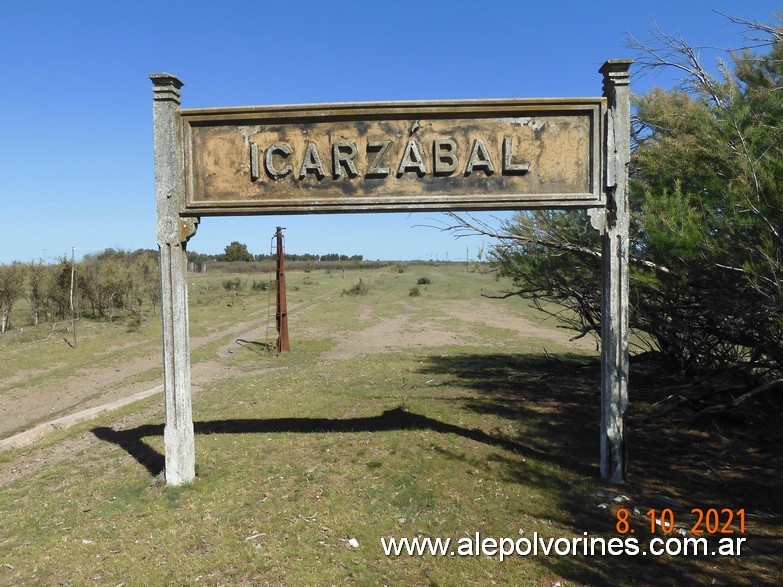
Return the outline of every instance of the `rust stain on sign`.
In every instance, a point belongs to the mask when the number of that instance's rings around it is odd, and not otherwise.
[[[587,207],[601,205],[600,172],[600,124],[604,103],[602,98],[577,100],[362,104],[181,111],[185,136],[187,200],[185,212],[196,215],[225,214],[448,209],[514,209],[540,207]]]

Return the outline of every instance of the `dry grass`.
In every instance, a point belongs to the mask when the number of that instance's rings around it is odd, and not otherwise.
[[[243,346],[224,360],[228,376],[212,381],[193,398],[197,441],[197,482],[181,489],[162,486],[162,421],[159,407],[151,400],[59,435],[37,447],[3,455],[5,469],[19,468],[0,493],[0,585],[525,585],[675,585],[684,584],[780,585],[781,521],[769,514],[781,512],[780,459],[747,427],[694,428],[655,422],[629,429],[632,481],[624,487],[608,487],[597,481],[598,369],[589,354],[575,355],[549,341],[545,359],[541,341],[522,340],[511,330],[460,320],[442,313],[444,303],[475,298],[478,287],[499,287],[486,277],[439,268],[423,295],[412,300],[407,294],[422,272],[363,276],[373,287],[365,296],[340,296],[346,281],[325,275],[292,276],[294,303],[314,309],[295,319],[294,353],[273,357]],[[748,511],[747,548],[741,557],[516,557],[500,562],[497,557],[384,557],[381,537],[514,537],[538,535],[546,537],[616,536],[616,503],[598,493],[625,494],[643,514],[632,519],[640,539],[646,539],[643,511],[661,505],[662,494],[687,506],[675,514],[688,525],[691,507],[744,507]],[[452,345],[405,347],[326,361],[323,355],[347,335],[394,318],[401,311],[421,321],[428,316],[463,336]],[[632,373],[632,416],[651,411],[659,376],[645,365]],[[209,311],[224,317],[237,310],[202,302],[194,327],[204,332],[225,318],[208,321]],[[204,281],[197,299],[224,299]]]

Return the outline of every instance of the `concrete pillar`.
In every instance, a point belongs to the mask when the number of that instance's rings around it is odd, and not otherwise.
[[[179,485],[193,481],[195,477],[195,449],[191,402],[191,371],[190,367],[186,242],[195,229],[194,221],[180,218],[184,195],[184,161],[179,110],[181,81],[174,76],[162,73],[150,75],[153,85],[153,110],[157,219],[157,236],[160,253],[161,291],[161,312],[163,327],[163,351],[165,418],[164,442],[165,446],[165,477],[168,485]]]
[[[606,121],[606,156],[605,183],[607,205],[602,245],[602,344],[600,470],[602,478],[613,483],[624,482],[626,478],[625,414],[628,402],[629,348],[628,344],[629,244],[628,171],[630,159],[630,60],[609,60],[599,69],[604,77],[604,95],[609,103]]]

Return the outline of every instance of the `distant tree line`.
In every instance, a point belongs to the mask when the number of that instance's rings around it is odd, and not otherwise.
[[[271,257],[268,253],[262,254],[254,254],[250,253],[246,244],[235,241],[226,246],[223,253],[212,255],[194,252],[187,252],[188,262],[201,266],[209,262],[258,262],[267,260]],[[316,262],[339,261],[363,261],[363,255],[349,255],[334,253],[321,255],[308,253],[300,254],[286,252],[286,259],[292,261],[309,261]]]
[[[141,320],[145,318],[145,313],[156,314],[160,301],[160,285],[157,251],[142,249],[131,252],[107,249],[99,253],[86,255],[75,265],[74,305],[79,314],[100,318],[114,319],[119,311],[128,311]],[[12,310],[21,301],[27,301],[27,315],[15,311],[14,319],[21,324],[34,324],[63,320],[71,317],[71,276],[74,262],[63,256],[56,264],[14,262],[8,265],[0,265],[0,332],[6,332],[11,325]]]
[[[79,315],[112,320],[122,312],[132,314],[139,321],[145,319],[148,313],[156,314],[160,301],[160,282],[158,264],[158,250],[140,249],[131,252],[109,248],[100,252],[85,255],[82,260],[75,263],[74,306]],[[54,265],[41,262],[0,264],[0,333],[6,332],[11,326],[12,310],[14,320],[21,325],[54,322],[71,318],[71,277],[74,261],[63,256]],[[234,241],[226,247],[224,253],[215,256],[188,251],[187,256],[193,270],[201,272],[208,262],[259,262],[269,260],[269,255],[252,255],[244,244]],[[364,256],[333,253],[323,255],[286,253],[287,260],[313,263],[343,261],[360,263]]]

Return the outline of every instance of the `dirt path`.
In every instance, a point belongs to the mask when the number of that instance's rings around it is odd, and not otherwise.
[[[39,438],[45,430],[68,425],[70,416],[91,410],[105,411],[100,408],[142,394],[162,383],[158,380],[143,376],[161,366],[160,349],[110,366],[96,367],[86,364],[74,375],[63,378],[54,378],[51,383],[45,383],[23,393],[13,391],[14,387],[32,375],[41,375],[42,371],[56,371],[62,365],[48,365],[39,371],[15,373],[0,384],[0,439],[8,438],[12,431],[27,431],[41,424],[41,434],[32,434],[29,438]],[[266,328],[267,310],[257,310],[244,315],[240,322],[200,337],[191,337],[191,352],[220,340],[226,340],[213,358],[193,365],[194,385],[206,383],[229,375],[225,362],[220,360],[237,348],[236,339],[257,340]],[[307,313],[318,307],[324,300],[340,291],[339,286],[306,302],[290,306],[290,312],[295,316]],[[131,345],[106,349],[106,353],[127,348]],[[7,444],[0,441],[0,449]],[[76,420],[85,419],[77,415]]]
[[[36,422],[38,431],[21,437],[28,440],[8,443],[0,441],[0,448],[34,440],[41,437],[46,430],[65,426],[106,410],[106,406],[128,404],[128,398],[146,398],[150,389],[159,387],[160,382],[152,380],[132,381],[161,365],[158,351],[119,364],[101,368],[85,367],[78,374],[37,387],[34,392],[22,394],[4,393],[0,398],[0,437],[7,436],[9,431],[23,428],[29,431]],[[391,318],[374,318],[369,308],[358,317],[370,323],[366,328],[342,336],[338,334],[336,346],[321,357],[326,361],[342,360],[393,349],[440,346],[465,343],[463,335],[446,325],[442,316],[428,319],[414,318],[414,307],[405,300],[399,302],[403,311]],[[439,306],[438,311],[448,319],[512,330],[524,338],[547,340],[580,351],[594,350],[594,343],[586,339],[569,343],[569,333],[539,326],[525,319],[508,314],[498,304],[480,300],[472,303],[455,301]],[[232,368],[224,359],[238,349],[236,339],[257,340],[265,325],[266,312],[254,311],[232,327],[191,339],[192,352],[221,339],[226,340],[211,359],[193,365],[194,386],[204,385],[232,374]],[[292,320],[320,307],[323,302],[340,290],[339,287],[291,308]],[[13,380],[2,383],[5,389],[13,388]],[[25,376],[17,373],[12,379]]]
[[[65,378],[58,378],[53,382],[40,385],[32,391],[27,390],[23,393],[13,393],[13,383],[5,382],[3,386],[11,391],[5,391],[0,397],[0,437],[5,436],[11,431],[29,427],[32,423],[58,418],[66,414],[93,408],[143,392],[158,384],[140,376],[159,367],[162,362],[158,351],[114,365],[99,368],[86,365],[75,374]],[[193,350],[228,336],[247,334],[248,330],[260,328],[261,317],[244,320],[229,329],[191,340]]]
[[[524,338],[551,341],[579,352],[591,352],[595,344],[587,340],[569,342],[569,333],[540,326],[503,310],[502,306],[483,300],[469,303],[455,301],[438,307],[439,315],[428,318],[416,317],[415,309],[408,301],[399,301],[403,311],[390,318],[373,316],[370,309],[359,315],[359,319],[367,322],[367,326],[346,336],[336,335],[336,345],[320,357],[325,362],[347,360],[357,356],[408,348],[466,344],[464,329],[458,327],[460,321],[512,330]],[[48,413],[66,413],[0,441],[0,449],[23,446],[39,439],[53,430],[61,429],[93,417],[103,412],[161,392],[160,382],[128,382],[133,378],[160,365],[160,357],[157,352],[153,355],[139,357],[117,366],[86,369],[79,374],[42,387],[13,405],[14,418],[2,418],[0,434],[28,422],[40,421]],[[237,344],[237,339],[258,340],[266,321],[266,313],[257,311],[229,328],[191,339],[192,351],[219,340],[225,341],[209,359],[192,365],[193,393],[215,381],[244,373],[246,369],[232,364],[225,359],[242,347]],[[75,439],[36,451],[36,456],[22,456],[0,465],[0,486],[45,464],[69,456],[77,446],[82,448],[97,441],[92,434],[86,433]],[[317,309],[342,288],[337,288],[291,308],[292,325],[302,316]],[[162,409],[158,403],[127,418],[129,426],[160,413]],[[0,402],[0,410],[8,410],[10,406]]]
[[[595,350],[595,344],[591,339],[570,340],[571,335],[565,331],[542,327],[526,319],[510,314],[497,304],[486,300],[472,302],[451,301],[438,307],[438,311],[446,316],[423,319],[414,317],[413,306],[405,301],[399,301],[404,311],[391,318],[383,318],[359,331],[353,331],[348,335],[339,337],[335,348],[323,354],[324,360],[346,359],[361,355],[372,354],[392,349],[438,346],[467,343],[462,333],[448,326],[446,321],[453,319],[468,323],[512,330],[521,338],[548,341],[571,349],[575,352],[589,352]],[[359,317],[368,321],[373,316],[366,314]]]

